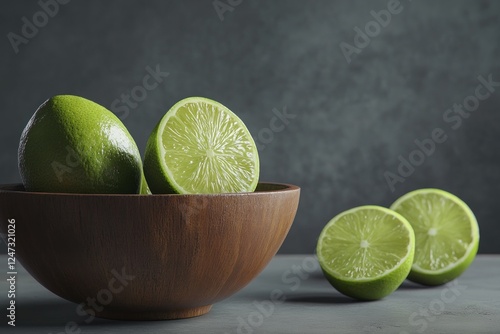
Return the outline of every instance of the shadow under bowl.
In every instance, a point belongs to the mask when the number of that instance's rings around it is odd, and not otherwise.
[[[149,195],[38,193],[25,191],[22,185],[0,185],[0,232],[7,237],[9,221],[15,220],[16,257],[33,277],[46,288],[66,300],[85,305],[82,309],[104,318],[127,320],[151,320],[185,318],[201,315],[208,312],[214,303],[230,296],[245,286],[262,271],[281,246],[293,222],[299,202],[300,188],[292,185],[273,183],[260,183],[256,191],[251,193],[177,195],[173,194]],[[95,299],[94,306],[89,300]]]

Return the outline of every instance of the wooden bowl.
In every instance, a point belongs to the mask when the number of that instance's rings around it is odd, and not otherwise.
[[[208,312],[213,304],[237,292],[259,274],[277,252],[291,227],[298,205],[300,188],[285,184],[260,183],[256,191],[252,193],[182,195],[128,195],[37,193],[24,191],[22,185],[0,185],[0,232],[6,236],[9,219],[15,219],[15,235],[16,257],[34,278],[50,291],[65,299],[80,304],[76,310],[105,318],[128,320],[144,320],[186,318],[201,315]]]

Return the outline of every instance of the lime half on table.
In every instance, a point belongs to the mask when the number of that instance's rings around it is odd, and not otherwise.
[[[327,279],[339,292],[354,298],[364,300],[374,300],[382,298],[388,295],[398,288],[408,275],[413,261],[415,240],[413,229],[405,218],[389,209],[377,206],[362,206],[343,212],[329,221],[320,234],[317,246],[317,256],[322,269]]]
[[[390,208],[406,217],[415,231],[416,241],[415,260],[410,274],[408,278],[415,282],[428,285],[436,285],[443,284],[454,279],[464,272],[472,262],[477,252],[479,243],[479,229],[475,216],[469,207],[460,199],[454,195],[439,189],[420,189],[409,193],[398,199]]]
[[[175,104],[165,115],[158,124],[149,138],[145,153],[144,170],[149,187],[153,193],[177,193],[181,194],[253,192],[257,186],[259,175],[259,160],[257,148],[251,135],[241,119],[223,105],[210,99],[199,97],[191,97],[182,100]]]

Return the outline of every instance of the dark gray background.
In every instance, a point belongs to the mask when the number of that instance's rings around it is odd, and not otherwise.
[[[0,183],[20,182],[17,167],[17,150],[20,134],[31,115],[44,100],[56,94],[73,94],[83,96],[110,108],[113,101],[142,83],[147,66],[169,72],[169,77],[126,115],[123,111],[120,115],[143,153],[147,138],[161,116],[177,101],[188,96],[205,96],[222,102],[241,117],[258,143],[266,145],[261,152],[261,180],[292,183],[302,187],[301,201],[295,222],[282,248],[281,253],[312,253],[322,227],[335,215],[353,206],[372,204],[387,206],[406,191],[426,187],[438,187],[456,194],[468,203],[477,216],[481,230],[481,253],[500,253],[498,209],[500,153],[500,86],[454,131],[443,119],[446,110],[474,93],[480,75],[500,82],[500,1],[401,1],[402,10],[348,63],[340,50],[340,42],[353,43],[355,26],[363,29],[373,18],[369,11],[386,9],[389,1],[242,1],[219,17],[211,1],[73,1],[59,7],[59,12],[32,38],[15,53],[7,37],[9,31],[20,35],[23,15],[30,20],[41,7],[36,1],[9,2],[0,12],[1,50],[0,75]],[[429,138],[434,128],[442,128],[448,138],[392,192],[384,177],[386,171],[397,172],[400,155],[407,158],[416,147],[413,140]],[[266,136],[275,109],[296,115],[282,131],[273,133],[272,142]]]

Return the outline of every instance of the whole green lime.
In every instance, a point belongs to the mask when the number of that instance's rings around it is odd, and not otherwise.
[[[96,103],[81,97],[69,95],[58,95],[47,100],[35,112],[22,133],[18,153],[20,175],[26,190],[38,192],[87,193],[139,193],[148,187],[142,177],[142,164],[140,154],[135,142],[121,121],[110,111]]]

